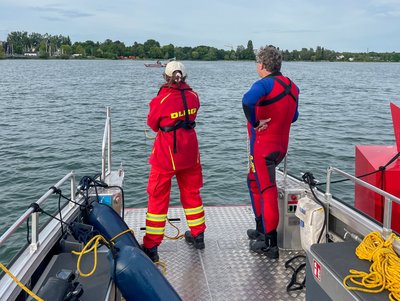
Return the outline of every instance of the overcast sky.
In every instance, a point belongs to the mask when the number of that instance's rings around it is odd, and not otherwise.
[[[70,36],[72,42],[89,40],[102,42],[106,39],[119,40],[130,46],[135,42],[142,43],[149,39],[154,39],[160,42],[161,46],[171,43],[176,46],[193,46],[205,45],[227,50],[232,46],[235,50],[238,45],[247,46],[248,39],[252,41],[255,48],[268,44],[273,44],[281,48],[290,50],[320,46],[330,50],[358,52],[372,51],[383,52],[400,52],[400,0],[301,0],[269,1],[253,0],[241,1],[233,0],[171,1],[149,0],[144,1],[130,0],[109,1],[101,0],[0,0],[0,40],[6,40],[8,33],[15,31],[35,32],[45,34]]]

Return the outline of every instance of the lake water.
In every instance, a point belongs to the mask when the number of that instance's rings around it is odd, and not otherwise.
[[[126,174],[124,190],[126,207],[145,207],[147,200],[146,187],[149,168],[147,161],[153,143],[145,135],[148,104],[162,83],[162,68],[144,68],[144,61],[70,60],[0,60],[0,186],[1,192],[0,235],[35,201],[68,172],[74,170],[78,175],[77,180],[86,175],[93,175],[101,172],[101,147],[105,118],[105,106],[112,106],[113,163],[116,168],[122,161]],[[389,105],[391,101],[399,103],[398,91],[400,76],[400,63],[328,63],[288,62],[283,65],[283,73],[291,78],[301,89],[299,108],[300,117],[292,127],[288,161],[290,173],[299,176],[306,171],[311,171],[320,181],[325,181],[326,168],[331,165],[342,169],[350,173],[354,173],[354,146],[358,144],[371,145],[395,145]],[[187,61],[188,83],[199,93],[201,104],[196,127],[199,139],[204,178],[204,187],[201,192],[205,205],[249,203],[246,181],[247,155],[246,127],[241,102],[242,96],[257,78],[254,62],[203,62]],[[0,262],[9,256],[24,240],[24,225],[20,235],[0,250]],[[344,200],[352,202],[351,184],[336,188],[335,193]],[[179,197],[175,184],[171,196],[171,205],[179,204]]]

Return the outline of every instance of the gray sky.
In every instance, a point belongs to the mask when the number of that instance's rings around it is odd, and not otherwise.
[[[248,40],[252,40],[255,48],[268,44],[273,44],[281,48],[290,50],[320,46],[330,50],[358,52],[372,51],[383,52],[400,52],[400,0],[306,0],[266,1],[256,0],[252,1],[222,0],[183,1],[179,0],[171,1],[149,0],[145,1],[129,0],[112,1],[98,0],[0,0],[0,40],[5,40],[9,32],[17,31],[35,32],[45,34],[70,36],[72,42],[89,40],[102,42],[106,39],[123,41],[127,47],[135,42],[142,43],[149,39],[156,39],[162,46],[171,43],[176,46],[193,46],[205,45],[227,50],[231,44],[235,50],[238,45],[247,46]]]

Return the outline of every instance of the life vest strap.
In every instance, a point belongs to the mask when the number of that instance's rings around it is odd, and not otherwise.
[[[284,97],[288,95],[292,97],[295,100],[296,104],[298,100],[296,96],[295,97],[291,91],[292,86],[292,82],[289,78],[289,83],[288,85],[285,83],[280,79],[276,77],[272,77],[272,79],[279,83],[284,89],[285,90],[276,96],[270,99],[263,101],[260,102],[259,106],[266,106],[274,103],[278,101]]]
[[[170,126],[160,127],[159,129],[164,132],[168,132],[175,131],[178,129],[182,128],[186,130],[190,130],[196,127],[196,123],[195,121],[191,121],[187,122],[182,120],[179,120],[174,126]]]
[[[185,120],[179,120],[174,124],[176,125],[172,126],[159,127],[160,130],[164,132],[169,132],[173,131],[174,133],[174,153],[178,152],[177,151],[176,142],[176,130],[182,128],[186,130],[189,130],[194,129],[195,125],[196,125],[195,121],[190,121],[189,118],[189,114],[187,102],[186,97],[184,91],[187,90],[192,90],[189,88],[185,89],[177,89],[180,90],[184,108],[185,116]]]

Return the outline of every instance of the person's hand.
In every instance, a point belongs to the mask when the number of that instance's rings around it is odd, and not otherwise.
[[[260,120],[259,123],[259,125],[254,129],[257,131],[261,131],[265,130],[268,126],[268,122],[272,121],[271,120],[271,118],[267,118],[269,119]]]

